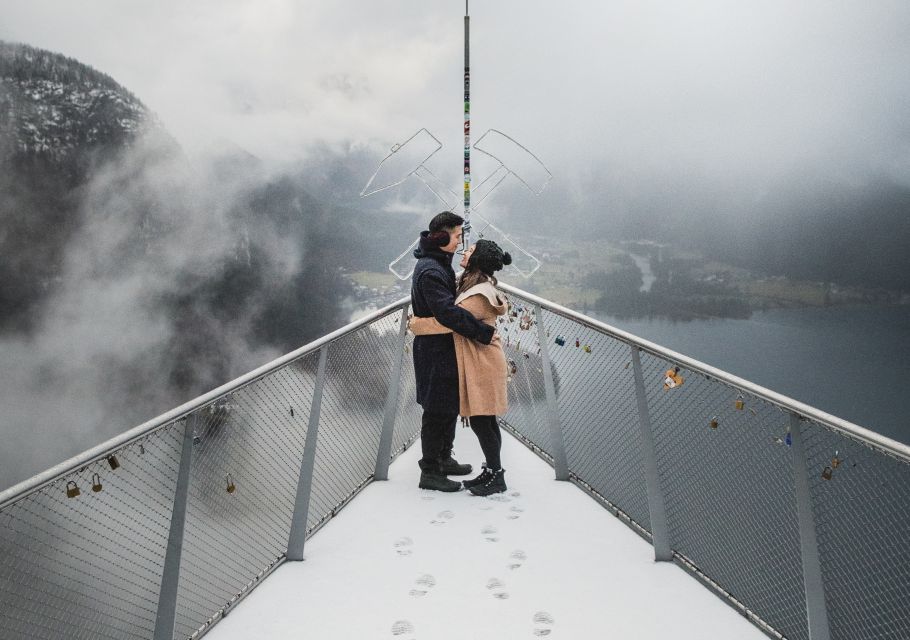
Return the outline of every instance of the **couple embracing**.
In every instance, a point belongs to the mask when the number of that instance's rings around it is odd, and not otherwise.
[[[485,496],[506,491],[506,486],[500,456],[502,438],[496,416],[507,411],[507,364],[495,323],[497,317],[507,312],[507,300],[497,289],[494,273],[511,263],[511,256],[490,240],[480,239],[463,253],[460,265],[464,270],[457,281],[451,261],[462,240],[463,217],[447,211],[434,216],[427,231],[423,231],[414,254],[418,259],[412,276],[410,329],[414,333],[413,354],[418,402],[423,408],[421,435],[422,450],[420,488],[441,491],[459,491],[463,486],[476,495]],[[471,475],[472,465],[457,463],[452,453],[458,415],[466,420],[477,437],[486,460],[479,476],[461,483],[446,477]]]

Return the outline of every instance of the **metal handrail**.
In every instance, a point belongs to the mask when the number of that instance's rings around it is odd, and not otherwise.
[[[104,442],[45,471],[0,492],[0,508],[29,495],[79,469],[104,458],[120,448],[142,439],[156,430],[188,415],[207,404],[252,383],[291,362],[319,350],[322,346],[328,344],[402,308],[410,302],[410,298],[402,298],[332,332],[235,379]]]
[[[621,511],[634,531],[647,532],[657,561],[675,561],[772,637],[806,637],[810,640],[832,640],[831,629],[859,638],[891,638],[894,630],[910,628],[907,614],[906,511],[910,473],[910,447],[731,374],[511,286],[500,285],[521,317],[513,313],[501,323],[512,374],[525,383],[509,387],[513,404],[502,423],[547,459],[559,480],[567,477],[619,515]],[[689,391],[667,393],[671,387],[659,383],[674,365],[694,373]],[[584,349],[562,349],[572,328],[589,335]],[[878,601],[857,602],[851,615],[835,604],[865,597],[872,592]],[[742,561],[748,557],[762,558],[744,575]],[[886,569],[868,569],[869,556],[888,564]],[[850,580],[838,580],[847,566],[856,569]],[[599,355],[584,364],[593,347]],[[557,389],[554,373],[566,379]],[[851,461],[838,473],[845,456]],[[842,518],[850,510],[853,520]]]
[[[410,302],[410,297],[405,297],[367,315],[227,383],[213,390],[106,441],[0,493],[0,508],[41,488],[78,469],[107,456],[110,452],[141,439],[158,428],[191,413],[206,404],[251,383],[290,362],[318,350],[322,345],[327,344],[401,308]],[[498,282],[502,290],[522,297],[552,312],[603,332],[630,345],[635,345],[644,350],[764,399],[777,406],[816,421],[842,434],[881,449],[900,458],[910,460],[910,446],[897,441],[697,360],[505,283]]]
[[[540,297],[534,295],[513,286],[500,282],[498,286],[504,291],[521,297],[552,312],[607,334],[627,344],[636,346],[645,351],[722,382],[737,389],[757,396],[779,407],[815,421],[839,433],[880,449],[905,460],[910,460],[910,446],[902,443],[776,392],[717,368],[659,345]]]
[[[723,397],[732,389],[767,402],[775,414],[777,410],[790,415],[786,444],[792,481],[783,480],[774,491],[783,499],[779,505],[792,501],[797,513],[774,507],[768,513],[772,519],[756,521],[759,527],[789,531],[789,558],[774,565],[777,570],[794,566],[794,558],[801,562],[801,587],[785,581],[780,585],[781,596],[804,598],[811,640],[829,640],[826,588],[837,589],[827,582],[820,558],[836,558],[844,550],[855,555],[851,540],[868,542],[865,529],[841,534],[825,524],[825,515],[844,506],[844,495],[832,494],[830,490],[854,490],[863,497],[870,484],[825,485],[823,490],[813,483],[822,483],[831,478],[831,468],[818,478],[819,449],[833,448],[835,458],[830,463],[836,469],[840,463],[837,439],[843,444],[843,436],[868,449],[864,457],[852,457],[851,467],[860,464],[875,469],[895,483],[891,489],[897,500],[893,513],[902,513],[909,497],[900,487],[906,487],[910,447],[743,379],[506,284],[499,285],[522,313],[531,313],[525,304],[535,307],[537,330],[523,336],[531,336],[531,348],[525,343],[522,373],[528,389],[521,385],[510,386],[518,408],[526,411],[511,428],[531,447],[547,454],[558,478],[576,481],[598,497],[617,501],[611,508],[626,510],[631,527],[647,534],[654,546],[656,559],[680,561],[765,631],[801,628],[793,622],[794,608],[783,616],[768,615],[773,610],[763,596],[747,595],[741,602],[725,590],[744,586],[725,558],[726,538],[722,534],[739,523],[726,517],[722,525],[703,523],[698,509],[668,490],[677,478],[688,481],[686,486],[705,487],[704,478],[711,477],[710,470],[725,470],[729,454],[740,462],[750,462],[754,454],[747,444],[764,442],[768,434],[768,421],[763,433],[760,416],[754,423],[759,428],[722,431],[717,434],[734,434],[734,439],[701,441],[691,428],[701,412],[712,404],[707,395],[664,395],[644,383],[643,370],[651,377],[673,363],[705,377],[692,385],[695,391],[713,388]],[[7,509],[9,518],[4,524],[20,522],[18,531],[10,525],[11,540],[35,538],[35,535],[53,545],[58,541],[57,525],[63,523],[63,528],[109,526],[104,517],[123,523],[123,519],[139,516],[145,511],[140,507],[125,511],[105,503],[74,503],[61,510],[59,488],[44,490],[50,485],[82,475],[92,465],[114,454],[128,458],[134,444],[140,455],[145,453],[141,444],[152,435],[159,445],[152,448],[144,466],[132,465],[135,480],[118,484],[124,495],[142,500],[148,497],[142,478],[173,477],[167,463],[179,460],[180,467],[171,504],[170,489],[151,489],[153,501],[157,490],[162,495],[150,517],[168,523],[167,550],[160,575],[155,638],[172,638],[178,602],[188,602],[178,593],[184,518],[189,500],[194,505],[193,525],[197,528],[188,540],[195,545],[187,569],[199,571],[200,559],[212,546],[243,538],[242,532],[206,528],[211,523],[199,515],[213,504],[209,490],[220,473],[233,470],[231,466],[212,468],[213,460],[216,464],[231,460],[238,450],[246,453],[246,438],[259,437],[262,444],[289,437],[291,433],[293,442],[285,441],[279,447],[258,448],[268,452],[268,457],[255,459],[247,479],[258,483],[264,497],[297,484],[292,514],[272,503],[262,511],[280,523],[271,526],[270,536],[288,534],[282,527],[289,521],[288,547],[268,541],[250,552],[267,554],[263,564],[244,566],[239,574],[250,582],[237,584],[222,580],[209,589],[222,596],[230,588],[241,588],[225,605],[208,618],[209,610],[196,611],[191,624],[203,624],[190,637],[200,637],[241,598],[284,560],[302,559],[302,543],[325,519],[332,516],[369,481],[384,479],[395,434],[404,435],[408,443],[418,435],[413,429],[406,433],[397,431],[396,424],[416,425],[419,421],[407,404],[399,405],[399,387],[414,383],[411,371],[402,377],[402,357],[407,350],[407,311],[410,298],[403,298],[0,493],[0,508]],[[362,450],[350,463],[356,469],[354,484],[343,489],[346,494],[320,492],[312,482],[319,423],[331,433],[337,417],[325,421],[320,420],[323,386],[332,397],[353,383],[359,389],[363,380],[377,373],[381,383],[372,384],[372,413],[364,420],[355,419],[342,430],[345,434],[353,424],[368,434],[381,427],[374,457],[372,450]],[[608,355],[588,362],[620,364],[631,355],[631,361],[623,369],[633,366],[629,374],[620,373],[610,384],[634,385],[634,395],[628,395],[629,387],[617,387],[619,396],[606,395],[603,406],[619,402],[624,412],[617,420],[605,413],[603,419],[593,421],[576,411],[581,350],[550,351],[549,330],[566,324],[589,328],[593,332],[611,339],[591,344]],[[619,470],[624,475],[602,475],[606,460],[641,455],[641,474]],[[213,403],[226,398],[230,403],[236,402],[237,417],[229,423],[210,417],[208,425],[199,420],[203,411],[208,416]],[[708,474],[696,474],[693,480],[687,474],[689,467],[679,467],[679,457],[708,450]],[[382,366],[360,358],[359,351],[370,340],[378,339],[392,374],[385,377]],[[294,418],[294,408],[311,393],[306,431],[302,430],[301,413],[294,419],[280,418],[284,411]],[[580,437],[607,438],[594,451],[593,467],[589,452],[579,453]],[[319,366],[309,388],[310,370],[297,364],[305,357],[311,361],[318,351]],[[698,402],[695,412],[681,419],[679,399]],[[105,554],[116,554],[118,541],[102,547],[93,557],[106,558]],[[314,514],[315,522],[307,516],[311,496],[319,496],[319,510]],[[117,580],[131,579],[128,570],[102,584],[107,588],[118,584]],[[597,378],[581,391],[603,388],[605,378]],[[389,317],[394,314],[397,326],[397,341],[388,335],[392,332]],[[152,535],[151,547],[163,543],[160,529]],[[153,580],[159,579],[157,558],[149,570]],[[572,381],[557,390],[557,373]],[[299,474],[288,477],[285,467],[301,466]],[[152,601],[147,588],[132,596]],[[764,543],[760,535],[751,541],[754,550]],[[878,541],[880,549],[892,549],[890,540]],[[521,353],[521,339],[512,347],[511,355]],[[539,363],[531,356],[536,335]],[[892,598],[890,611],[900,611],[901,604]],[[200,475],[191,484],[189,471],[193,467]],[[172,504],[170,516],[161,513],[162,505]],[[268,466],[276,460],[279,471],[269,474]],[[234,431],[212,431],[232,423]],[[227,493],[233,493],[234,486],[229,472]],[[676,403],[670,416],[666,412],[667,402]],[[334,373],[327,373],[327,361],[335,363]],[[780,466],[780,456],[764,460]],[[381,421],[377,403],[384,396]],[[898,566],[898,579],[903,580],[906,572]],[[730,493],[738,505],[742,493]],[[21,500],[27,502],[17,515],[16,508]],[[329,403],[329,412],[337,409],[337,401]],[[754,476],[764,482],[763,468]],[[349,343],[346,338],[366,328]],[[503,331],[512,320],[503,318]],[[275,396],[269,391],[285,385]],[[680,437],[691,438],[680,447]],[[57,519],[41,520],[46,513]],[[116,458],[107,460],[115,470]],[[13,552],[9,557],[15,562],[19,556]],[[823,524],[817,533],[816,519]],[[379,331],[369,330],[379,322]],[[693,544],[692,536],[697,536],[699,544]],[[668,519],[668,507],[675,509]],[[88,511],[94,520],[85,520]],[[643,511],[641,499],[648,503]],[[529,331],[530,325],[518,327]]]

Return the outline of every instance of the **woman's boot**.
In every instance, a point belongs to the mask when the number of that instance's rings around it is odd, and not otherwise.
[[[469,489],[472,487],[481,485],[485,483],[491,477],[491,473],[484,462],[482,465],[482,471],[479,475],[472,479],[463,481],[463,486]]]
[[[470,487],[470,491],[473,495],[480,496],[488,496],[497,493],[505,492],[507,488],[504,478],[504,469],[489,470],[489,478],[482,484]]]

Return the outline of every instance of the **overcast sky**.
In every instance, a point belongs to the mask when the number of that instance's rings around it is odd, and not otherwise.
[[[734,204],[759,197],[782,179],[861,185],[883,175],[910,186],[910,3],[906,0],[801,0],[599,1],[472,0],[472,109],[474,138],[489,128],[501,129],[542,157],[561,184],[625,191],[610,205],[619,211],[675,206],[682,195],[706,203],[721,194]],[[229,143],[248,149],[274,168],[318,156],[319,143],[367,145],[381,152],[425,126],[447,144],[433,168],[457,189],[462,153],[463,0],[125,0],[0,0],[0,38],[69,55],[114,77],[151,108],[190,156]],[[32,402],[46,415],[75,414],[72,403],[84,403],[82,428],[68,420],[66,438],[47,428],[44,438],[71,444],[68,454],[48,445],[30,473],[111,434],[95,430],[106,379],[72,373],[80,369],[101,375],[95,356],[110,349],[112,331],[96,315],[111,309],[121,325],[167,342],[168,328],[148,325],[143,304],[149,284],[85,287],[78,269],[64,275],[75,284],[54,300],[40,340],[49,355],[36,357],[33,344],[5,344],[13,361],[32,363],[36,368],[10,368],[19,378],[4,387],[11,399],[39,387],[52,398]],[[43,362],[55,363],[55,347],[78,334],[80,351],[60,376],[79,384],[65,392],[34,380]],[[86,229],[84,242],[69,249],[67,264],[83,267],[103,255],[108,236]],[[145,270],[164,284],[179,280],[194,252],[175,250],[164,271]],[[297,256],[292,247],[263,252],[266,256]],[[87,205],[96,217],[107,203],[96,199]],[[209,218],[184,221],[206,231]],[[572,210],[554,208],[566,223]],[[9,415],[6,424],[31,424]],[[424,216],[426,204],[421,200],[413,209]],[[568,192],[553,189],[546,195],[556,198]],[[188,247],[198,236],[183,233]],[[19,435],[30,440],[29,426]]]
[[[811,166],[847,182],[885,173],[910,184],[910,4],[906,0],[693,2],[474,0],[472,4],[472,109],[475,135],[493,126],[521,140],[564,176],[617,162],[643,172],[692,170],[715,179],[741,180],[745,175],[779,175]],[[142,98],[190,153],[227,139],[270,161],[283,162],[306,154],[312,141],[371,143],[382,149],[425,126],[444,139],[454,171],[459,167],[463,5],[461,0],[314,1],[302,0],[166,0],[123,2],[119,0],[0,0],[0,38],[58,51],[105,71]]]

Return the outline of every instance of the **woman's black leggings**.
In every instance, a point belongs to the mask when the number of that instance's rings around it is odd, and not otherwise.
[[[492,470],[496,470],[501,468],[500,450],[501,450],[502,438],[500,428],[497,421],[496,416],[490,416],[478,415],[476,416],[470,416],[470,425],[478,439],[483,453],[485,457],[487,467]]]

